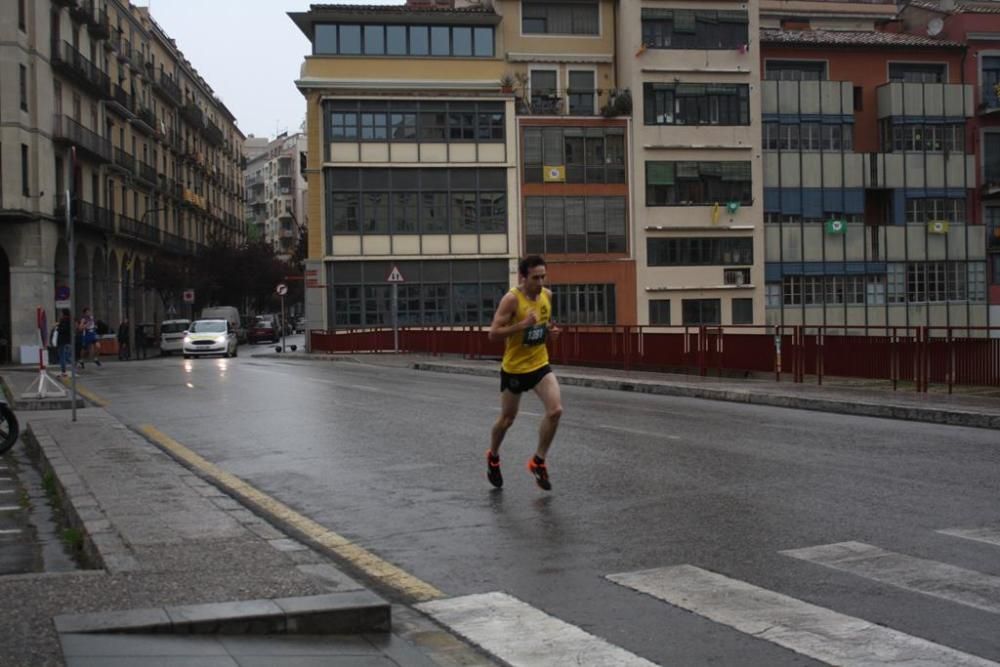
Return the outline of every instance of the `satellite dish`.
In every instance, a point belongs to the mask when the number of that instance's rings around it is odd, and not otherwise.
[[[944,27],[944,23],[942,19],[938,17],[935,17],[930,20],[927,26],[927,34],[932,37],[940,34]]]

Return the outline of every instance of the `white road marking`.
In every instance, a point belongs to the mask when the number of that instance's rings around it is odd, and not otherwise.
[[[845,542],[778,552],[785,555],[856,575],[905,589],[955,602],[993,613],[1000,613],[1000,577],[990,575],[935,561],[913,557],[885,550],[875,546],[857,542]]]
[[[0,512],[7,511],[17,511],[21,510],[21,507],[17,506],[0,506]]]
[[[22,532],[21,529],[0,529],[0,534],[18,534]]]
[[[994,545],[1000,546],[1000,527],[993,527],[967,528],[960,528],[944,529],[935,531],[939,533]]]
[[[653,432],[605,424],[602,424],[597,427],[606,430],[618,431],[631,434],[657,438],[664,438],[674,440],[681,440],[680,436],[665,434],[661,432]]]
[[[652,663],[537,609],[500,591],[420,603],[416,606],[443,624],[513,667],[559,667],[563,666],[622,667],[653,667]]]
[[[0,494],[11,494],[15,492],[15,490],[13,489],[0,489]]]
[[[852,617],[690,565],[674,566],[607,576],[609,580],[641,592],[758,638],[769,641],[809,657],[836,665],[864,667],[889,664],[997,667],[997,663],[857,618]]]

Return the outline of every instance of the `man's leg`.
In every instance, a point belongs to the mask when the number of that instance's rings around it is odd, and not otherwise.
[[[490,452],[497,457],[500,446],[507,431],[513,423],[518,413],[520,399],[520,395],[506,390],[501,392],[501,412],[491,431],[491,439]]]
[[[535,386],[534,390],[544,404],[545,414],[540,425],[538,448],[536,452],[537,457],[544,460],[554,437],[562,414],[562,408],[560,387],[554,373],[549,373]]]

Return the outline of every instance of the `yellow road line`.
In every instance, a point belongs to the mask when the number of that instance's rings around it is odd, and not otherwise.
[[[367,575],[376,579],[414,601],[426,601],[445,597],[441,591],[305,516],[253,487],[241,479],[210,462],[149,424],[139,427],[142,433],[174,456],[208,476],[225,489],[252,504],[267,514],[283,522],[347,561]]]
[[[84,387],[77,381],[76,389],[76,393],[83,397],[98,407],[106,407],[110,405],[109,401],[100,397],[95,393]],[[71,386],[71,378],[60,378],[61,382],[69,389]]]

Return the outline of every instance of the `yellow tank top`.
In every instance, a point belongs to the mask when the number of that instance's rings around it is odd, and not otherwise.
[[[527,317],[529,310],[536,310],[536,324],[529,328],[512,334],[506,338],[504,355],[502,361],[502,368],[506,373],[519,374],[528,373],[538,369],[549,363],[549,359],[546,344],[549,322],[551,318],[551,303],[548,291],[543,289],[535,301],[529,300],[517,286],[509,290],[517,296],[517,310],[508,325],[522,321]]]

